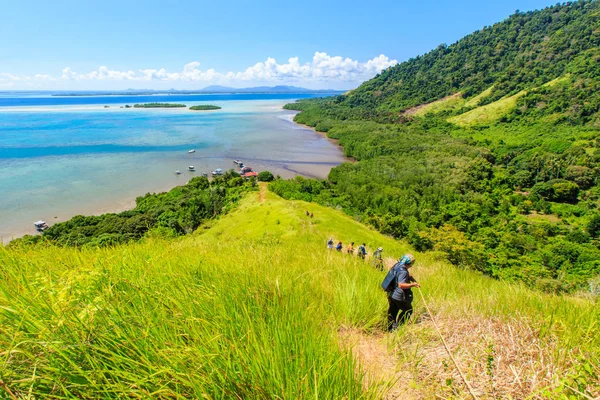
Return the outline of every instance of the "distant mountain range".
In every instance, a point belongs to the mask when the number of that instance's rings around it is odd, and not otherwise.
[[[270,87],[268,86],[263,86],[243,88],[238,88],[215,85],[211,85],[202,89],[196,90],[181,90],[171,89],[165,90],[143,89],[128,89],[121,91],[87,91],[65,92],[55,92],[51,96],[97,96],[120,95],[145,95],[168,94],[196,94],[219,93],[291,93],[295,94],[306,93],[326,93],[328,94],[343,93],[344,91],[329,89],[321,89],[317,90],[291,86],[282,85]]]

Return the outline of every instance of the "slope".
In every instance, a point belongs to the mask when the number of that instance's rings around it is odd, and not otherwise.
[[[600,31],[599,6],[597,1],[578,1],[560,4],[537,11],[517,12],[503,21],[475,32],[448,46],[444,43],[428,53],[384,70],[380,74],[344,96],[342,103],[352,107],[376,108],[381,114],[396,112],[444,98],[458,92],[466,98],[476,95],[493,85],[488,101],[491,102],[543,84],[548,81],[564,75],[574,69],[581,59],[595,59],[600,43]]]
[[[358,258],[326,250],[325,239],[365,241],[370,249],[382,245],[388,255],[399,256],[410,248],[362,225],[334,209],[298,201],[286,201],[263,189],[259,195],[249,193],[236,210],[189,236],[170,240],[148,237],[143,242],[100,249],[78,249],[47,246],[0,249],[0,267],[4,277],[0,283],[0,342],[3,349],[2,388],[14,396],[102,398],[113,397],[295,398],[380,398],[398,393],[413,398],[465,396],[465,390],[443,349],[419,298],[413,323],[394,336],[380,333],[387,302],[378,287],[383,274]],[[423,285],[423,292],[459,363],[478,393],[489,397],[530,395],[552,398],[558,393],[598,395],[599,337],[593,333],[599,317],[599,308],[586,300],[543,295],[449,266],[435,253],[419,254],[415,274]],[[374,359],[398,370],[398,374],[371,365]]]

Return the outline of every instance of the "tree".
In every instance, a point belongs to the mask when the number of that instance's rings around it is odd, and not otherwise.
[[[274,178],[273,174],[269,171],[264,170],[266,171],[261,171],[257,176],[258,181],[263,182],[270,182],[274,180]]]

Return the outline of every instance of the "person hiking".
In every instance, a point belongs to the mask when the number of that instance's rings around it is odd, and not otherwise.
[[[374,252],[373,257],[373,264],[375,268],[381,271],[385,270],[384,269],[384,265],[382,253],[384,248],[380,247]]]
[[[388,312],[388,331],[393,332],[400,325],[406,323],[412,314],[413,310],[412,303],[413,297],[412,288],[415,287],[419,288],[420,286],[409,273],[409,269],[414,265],[415,259],[413,255],[409,253],[404,255],[392,268],[388,274],[388,276],[393,274],[393,279],[387,289],[388,301],[389,305]],[[389,278],[386,276],[386,280]]]
[[[366,250],[365,243],[364,243],[360,245],[358,249],[358,256],[362,259],[364,260],[367,254]]]
[[[354,242],[351,242],[350,246],[349,244],[347,248],[347,253],[349,254],[353,254],[354,250]]]
[[[340,252],[342,251],[343,246],[341,240],[336,246],[336,250]]]
[[[333,238],[330,238],[327,242],[327,248],[330,250],[334,248],[334,243]]]

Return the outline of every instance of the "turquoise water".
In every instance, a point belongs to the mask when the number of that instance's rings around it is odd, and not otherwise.
[[[206,112],[183,109],[125,109],[118,103],[111,103],[110,108],[95,104],[0,107],[0,237],[4,240],[27,233],[35,233],[32,223],[40,218],[52,223],[65,220],[74,215],[118,211],[133,206],[136,197],[147,192],[163,191],[186,182],[194,175],[220,168],[225,169],[234,168],[233,159],[240,159],[258,171],[267,169],[284,177],[299,175],[325,178],[332,167],[343,162],[343,156],[337,146],[310,130],[298,126],[291,122],[294,113],[280,109],[289,99],[217,100],[209,103],[221,106],[222,110]],[[197,172],[188,172],[188,165],[194,165]],[[202,103],[197,101],[185,101],[188,106]],[[196,153],[188,154],[189,149],[196,149]],[[181,170],[181,176],[174,173],[175,169]]]

